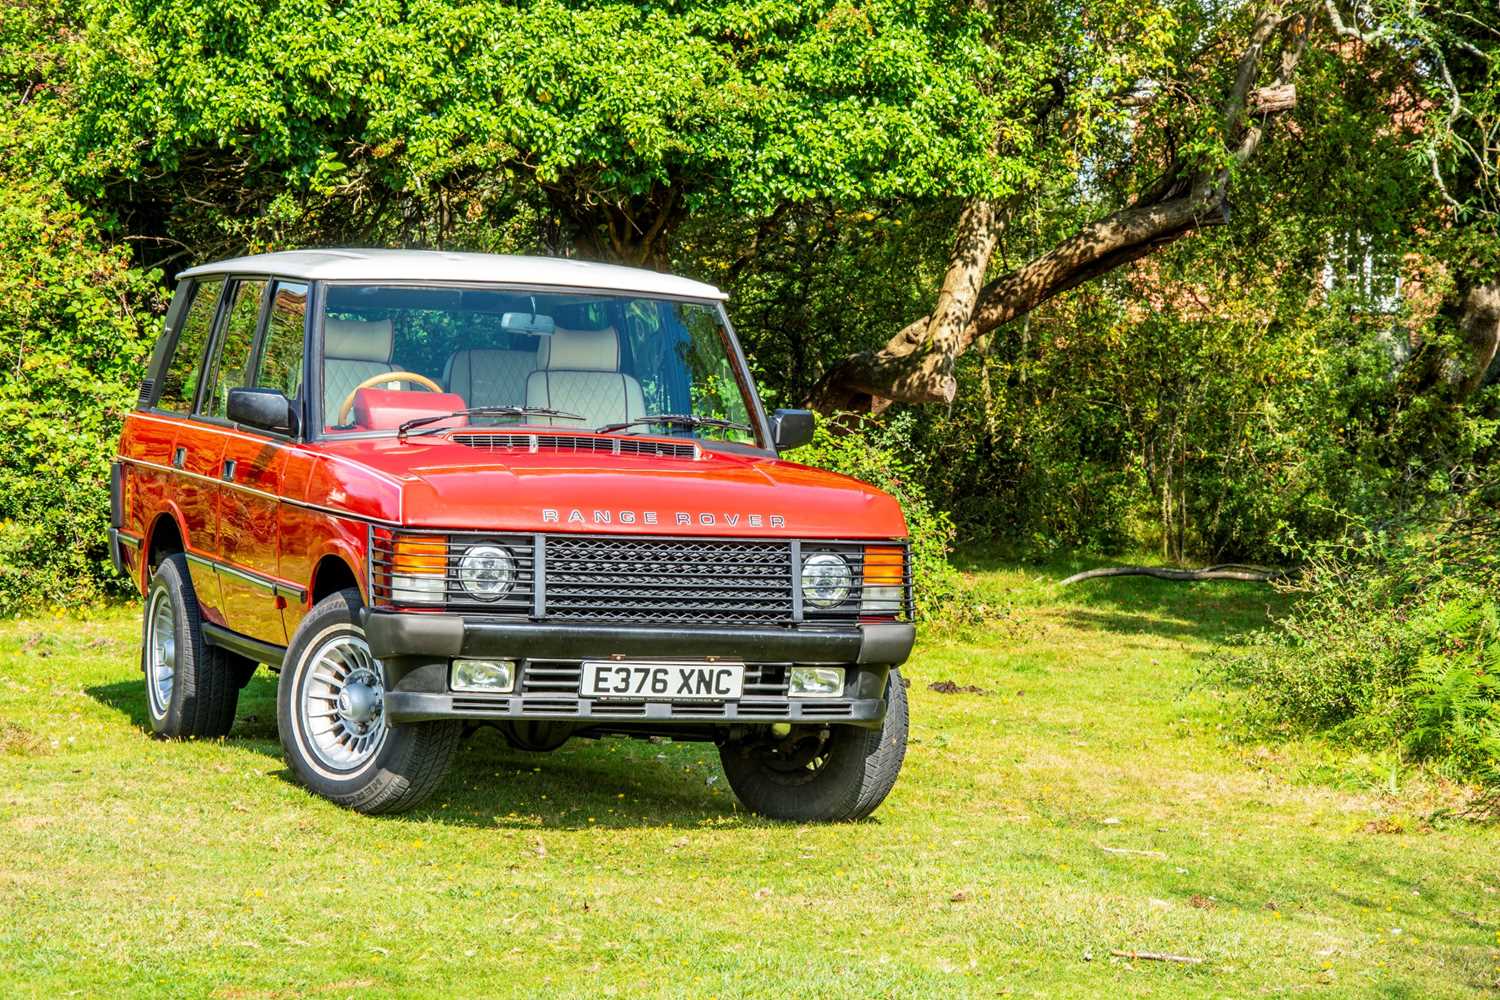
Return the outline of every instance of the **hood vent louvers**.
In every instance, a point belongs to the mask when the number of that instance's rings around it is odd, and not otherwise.
[[[453,433],[449,440],[468,447],[495,452],[528,452],[549,451],[580,454],[604,454],[692,459],[700,457],[696,444],[643,439],[542,433],[538,434],[505,432]]]

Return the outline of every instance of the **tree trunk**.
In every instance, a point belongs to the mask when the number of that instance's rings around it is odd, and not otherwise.
[[[898,387],[896,394],[883,394],[883,403],[875,403],[860,377],[837,389],[825,377],[823,384],[844,397],[829,400],[821,407],[826,413],[846,409],[879,409],[890,400],[918,396],[924,401],[952,402],[957,390],[953,370],[954,359],[968,346],[963,340],[979,298],[980,292],[997,240],[997,205],[988,199],[978,198],[966,202],[959,216],[955,241],[935,308],[930,315],[908,325],[894,337],[880,353],[880,384]]]
[[[1475,285],[1467,275],[1459,274],[1453,292],[1446,296],[1438,314],[1444,324],[1452,323],[1462,337],[1462,348],[1456,352],[1444,349],[1442,340],[1428,340],[1421,342],[1401,372],[1397,395],[1405,406],[1417,398],[1431,396],[1451,405],[1461,404],[1483,386],[1500,350],[1500,282]]]
[[[1469,397],[1482,386],[1500,348],[1500,281],[1471,287],[1463,298],[1458,323],[1460,329],[1471,352],[1469,363],[1456,379],[1455,386],[1461,399]]]
[[[843,410],[879,410],[892,401],[915,403],[952,403],[956,387],[952,372],[957,358],[982,336],[1032,310],[1058,294],[1143,257],[1205,225],[1224,220],[1228,168],[1193,173],[1173,163],[1157,186],[1141,195],[1134,204],[1088,224],[1034,260],[985,284],[972,298],[973,308],[966,323],[956,320],[971,284],[983,275],[993,244],[993,214],[988,241],[977,238],[982,219],[970,202],[961,218],[954,252],[934,313],[904,327],[880,349],[849,356],[832,367],[811,393],[810,405],[825,413]],[[1254,86],[1266,45],[1294,15],[1282,15],[1279,4],[1273,4],[1254,21],[1222,108],[1223,134],[1236,142],[1227,152],[1239,164],[1253,156],[1264,134],[1261,121],[1246,116],[1288,109],[1296,103],[1292,77],[1307,37],[1306,29],[1290,33],[1272,82],[1259,90]]]

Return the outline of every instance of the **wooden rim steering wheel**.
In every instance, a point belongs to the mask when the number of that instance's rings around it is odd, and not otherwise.
[[[361,390],[379,385],[407,382],[421,386],[430,391],[440,393],[446,390],[432,379],[418,373],[407,371],[392,371],[377,374],[361,381],[346,397],[338,411],[336,426],[343,426],[350,416],[356,396]]]

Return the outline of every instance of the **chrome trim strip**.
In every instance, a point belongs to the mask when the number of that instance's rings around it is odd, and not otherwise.
[[[273,593],[277,596],[294,598],[297,603],[301,604],[306,602],[307,596],[307,590],[301,587],[288,584],[279,581],[274,584],[274,589]]]
[[[223,562],[215,561],[216,571],[239,579],[251,585],[274,595],[277,588],[276,581],[228,564]]]
[[[184,552],[185,556],[189,561],[213,570],[233,576],[276,596],[295,597],[299,603],[305,601],[307,590],[292,583],[242,569],[226,562],[191,552]]]
[[[386,526],[397,526],[398,522],[388,521],[320,505],[297,499],[273,494],[237,483],[227,482],[215,477],[188,471],[132,457],[118,456],[121,462],[193,479],[219,486],[231,488],[267,499],[318,512],[365,523]]]
[[[175,426],[180,426],[185,423],[192,425],[205,425],[220,433],[240,440],[263,445],[269,441],[294,451],[303,456],[339,463],[346,463],[355,468],[395,487],[399,490],[403,487],[403,480],[393,475],[344,456],[306,449],[303,442],[297,442],[283,436],[253,435],[241,432],[236,429],[239,425],[200,420],[186,414],[169,416],[140,411],[131,411],[128,417]],[[345,440],[345,435],[338,435],[333,440]],[[121,456],[123,461],[141,461]],[[383,434],[387,432],[371,432],[372,435]]]
[[[116,534],[117,539],[122,543],[138,549],[143,545],[143,539],[117,529]]]

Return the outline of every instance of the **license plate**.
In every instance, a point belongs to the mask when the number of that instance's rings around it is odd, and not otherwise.
[[[712,662],[615,661],[584,661],[580,683],[580,695],[592,698],[622,698],[662,701],[734,700],[741,696],[744,668],[742,663]]]

